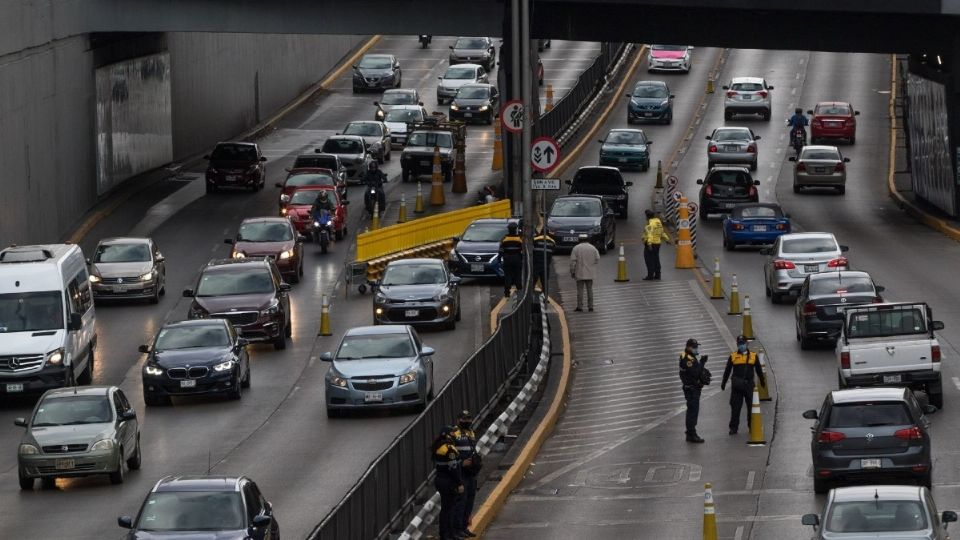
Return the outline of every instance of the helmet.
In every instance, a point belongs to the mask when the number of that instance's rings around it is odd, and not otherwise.
[[[738,335],[736,339],[737,344],[744,344],[748,343],[748,339],[743,335]]]
[[[688,347],[699,347],[699,343],[695,338],[691,338],[687,340],[686,345]]]
[[[802,108],[798,107],[795,109],[795,113],[799,115],[803,113],[803,112]]]
[[[325,190],[321,190],[319,195],[319,199],[325,201],[328,199],[328,192]]]
[[[645,211],[645,216],[649,219],[654,217],[655,215],[655,214],[652,210],[648,209],[646,210]]]
[[[461,411],[458,415],[458,421],[461,420],[472,420],[473,416],[470,411],[465,409]]]
[[[373,160],[369,162],[368,167],[369,170],[374,170],[378,168],[378,164],[376,160]]]
[[[508,232],[511,234],[516,234],[518,230],[518,226],[516,222],[510,222],[508,225]]]
[[[456,430],[455,426],[446,425],[441,428],[440,433],[440,438],[452,438],[453,434]]]

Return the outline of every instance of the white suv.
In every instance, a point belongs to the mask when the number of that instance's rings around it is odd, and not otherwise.
[[[766,122],[771,118],[772,100],[771,92],[774,86],[768,85],[765,79],[757,77],[740,77],[732,79],[729,85],[721,87],[725,90],[724,105],[724,120],[731,120],[736,114],[759,114]]]

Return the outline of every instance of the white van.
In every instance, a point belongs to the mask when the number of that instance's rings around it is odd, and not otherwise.
[[[95,313],[84,255],[77,245],[51,245],[13,246],[0,251],[0,395],[41,392],[47,389],[91,382],[96,344]]]

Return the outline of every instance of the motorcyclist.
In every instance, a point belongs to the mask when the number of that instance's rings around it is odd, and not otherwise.
[[[367,211],[372,214],[373,212],[373,202],[371,199],[371,188],[377,193],[377,200],[380,212],[383,212],[386,204],[385,195],[383,184],[388,181],[387,175],[380,170],[376,161],[372,160],[369,164],[365,180],[368,188],[365,192],[364,200]]]
[[[809,125],[809,121],[803,113],[802,109],[798,107],[795,111],[794,115],[787,120],[787,125],[790,127],[791,135],[794,130],[800,130],[804,132],[804,138],[805,136],[805,127]]]
[[[333,214],[335,206],[327,191],[322,189],[312,205],[311,214],[315,216],[319,215],[321,211],[325,210]]]
[[[427,47],[430,43],[432,40],[432,35],[418,35],[418,39],[422,46],[422,48],[427,48]]]
[[[497,201],[498,199],[494,187],[490,185],[486,185],[480,190],[478,198],[480,204],[485,204]]]

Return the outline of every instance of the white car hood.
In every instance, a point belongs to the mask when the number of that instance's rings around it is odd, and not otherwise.
[[[11,355],[41,355],[61,347],[64,341],[65,329],[29,332],[0,333],[0,355],[6,356]]]

